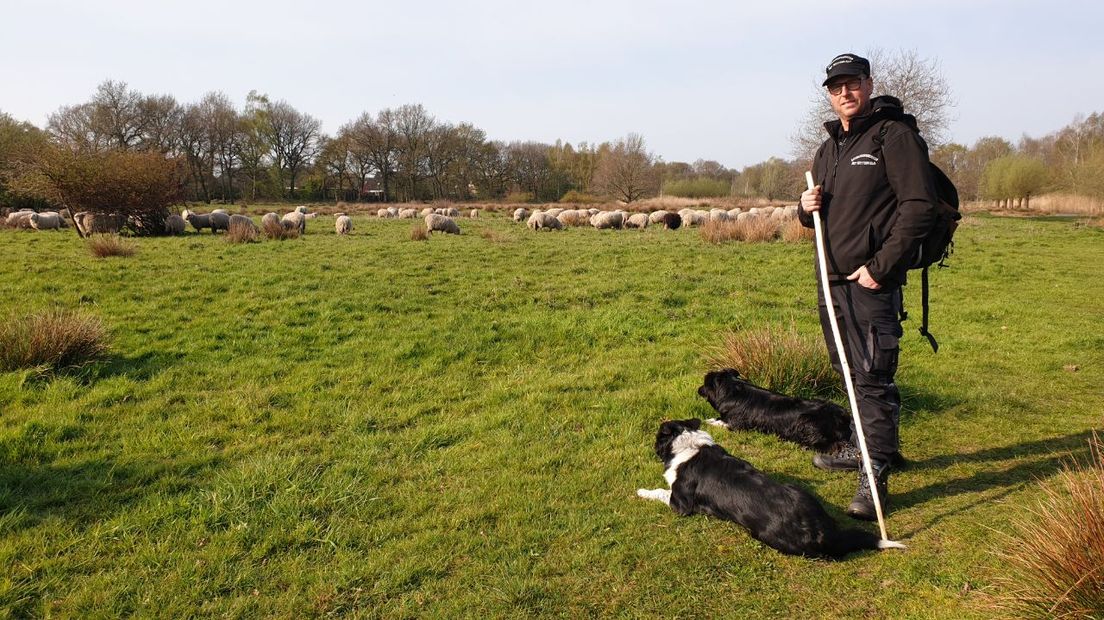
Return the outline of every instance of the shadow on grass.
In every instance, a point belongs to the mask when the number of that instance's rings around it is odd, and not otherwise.
[[[121,376],[142,381],[148,380],[160,372],[174,365],[184,357],[183,353],[154,351],[148,351],[139,355],[131,357],[115,356],[103,362],[91,365],[81,370],[78,374],[80,381],[84,384],[90,384],[100,380]]]
[[[934,526],[947,517],[1006,496],[1055,473],[1074,460],[1083,461],[1090,456],[1089,441],[1093,435],[1091,430],[1064,436],[1005,446],[982,449],[971,453],[942,455],[920,461],[912,460],[907,468],[911,471],[939,470],[961,463],[991,464],[991,466],[965,477],[943,480],[899,494],[891,493],[892,506],[901,509],[919,505],[931,500],[969,493],[980,493],[984,495],[974,501],[937,514],[928,520],[927,524],[908,534],[910,536]]]
[[[106,459],[61,466],[20,462],[0,462],[0,517],[10,517],[0,521],[4,526],[2,534],[10,534],[36,525],[41,521],[60,518],[71,522],[74,527],[81,529],[105,520],[152,495],[169,495],[195,488],[219,463],[217,458],[207,457],[201,460],[187,462],[121,463]]]

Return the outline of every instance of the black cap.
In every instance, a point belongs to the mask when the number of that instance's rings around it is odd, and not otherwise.
[[[826,86],[832,79],[839,76],[870,75],[870,64],[868,60],[852,53],[845,53],[839,55],[832,59],[826,69],[827,76],[822,85]]]

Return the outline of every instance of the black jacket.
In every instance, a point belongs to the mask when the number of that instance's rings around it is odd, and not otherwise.
[[[903,113],[897,98],[883,96],[871,99],[871,112],[852,119],[850,131],[844,132],[839,119],[824,124],[830,136],[817,151],[813,165],[814,180],[822,187],[821,216],[825,231],[826,257],[830,280],[842,280],[862,265],[866,265],[872,277],[882,285],[903,285],[909,264],[935,221],[937,197],[930,169],[927,145],[917,132],[914,117]],[[799,218],[806,227],[813,227],[813,217],[798,208]]]

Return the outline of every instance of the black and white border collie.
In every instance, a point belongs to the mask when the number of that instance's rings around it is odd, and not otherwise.
[[[710,424],[734,430],[752,430],[774,435],[821,453],[834,454],[851,443],[851,417],[845,409],[833,403],[821,400],[811,400],[783,395],[757,386],[742,378],[735,369],[708,372],[697,392],[716,410],[720,417],[707,420]]]
[[[662,422],[656,437],[655,452],[667,467],[664,475],[670,489],[637,489],[638,497],[665,502],[680,515],[705,514],[737,523],[747,529],[753,538],[785,554],[822,558],[837,559],[855,551],[866,549],[907,548],[899,542],[882,540],[874,533],[859,529],[840,529],[816,499],[808,492],[795,486],[775,482],[747,462],[731,455],[715,443],[707,432],[700,430],[700,419]]]

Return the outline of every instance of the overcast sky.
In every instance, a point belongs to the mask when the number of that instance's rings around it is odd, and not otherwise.
[[[938,60],[955,98],[949,137],[969,145],[981,136],[1040,136],[1066,126],[1075,116],[1104,110],[1103,2],[1048,1],[800,2],[671,1],[441,2],[166,0],[0,0],[0,111],[41,126],[58,107],[88,101],[102,80],[122,81],[143,94],[171,94],[183,103],[196,101],[209,91],[222,90],[241,107],[250,89],[268,94],[320,119],[329,134],[362,112],[419,102],[440,121],[473,123],[494,140],[609,141],[633,132],[643,135],[650,150],[667,161],[716,160],[733,169],[792,152],[789,137],[808,106],[830,57],[845,51],[914,49],[921,57]]]

